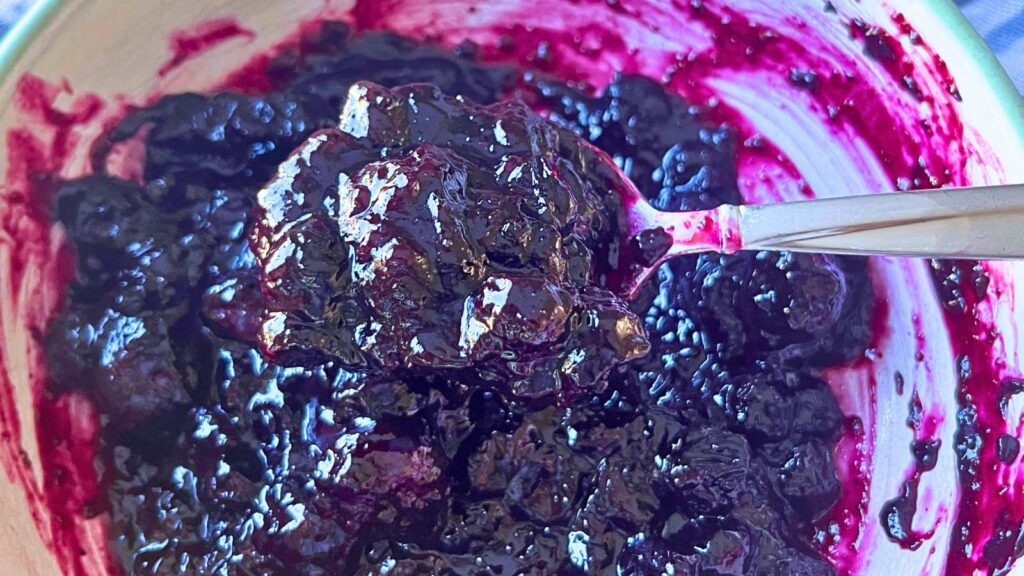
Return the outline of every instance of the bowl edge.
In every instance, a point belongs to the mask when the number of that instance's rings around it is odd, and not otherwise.
[[[38,33],[42,29],[52,22],[66,2],[62,0],[41,0],[35,4],[18,20],[0,41],[0,83],[4,82],[26,51],[31,41]]]

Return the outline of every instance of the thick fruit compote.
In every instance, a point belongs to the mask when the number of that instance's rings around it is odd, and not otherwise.
[[[277,176],[257,194],[257,218],[251,234],[267,306],[259,341],[267,356],[286,366],[335,360],[350,369],[375,368],[391,373],[461,369],[460,377],[496,385],[519,397],[543,396],[560,390],[563,396],[602,390],[610,369],[645,355],[650,350],[640,321],[623,300],[594,284],[592,255],[616,229],[615,199],[627,185],[610,159],[566,129],[544,120],[518,99],[482,107],[442,94],[436,86],[419,84],[390,89],[360,82],[351,88],[338,128],[316,132],[280,166]]]
[[[61,184],[54,212],[75,249],[77,270],[63,314],[52,322],[46,341],[52,395],[80,392],[93,402],[102,422],[96,466],[104,491],[87,512],[106,516],[113,562],[131,574],[693,574],[819,575],[833,573],[808,539],[840,496],[832,449],[845,422],[818,371],[862,354],[869,336],[870,286],[860,260],[772,253],[682,258],[665,265],[631,303],[602,288],[602,272],[618,255],[616,190],[624,173],[661,210],[700,209],[738,201],[732,133],[650,79],[626,76],[592,94],[538,73],[527,74],[475,62],[471,45],[452,52],[383,33],[354,36],[341,24],[331,23],[268,63],[269,93],[174,94],[127,116],[96,151],[94,176]],[[105,171],[108,150],[131,138],[146,144],[141,181],[120,180]],[[549,116],[542,121],[522,101]]]

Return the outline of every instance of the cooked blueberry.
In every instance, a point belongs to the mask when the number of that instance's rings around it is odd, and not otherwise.
[[[76,299],[109,306],[128,314],[137,314],[144,310],[170,309],[186,301],[190,291],[200,280],[208,246],[205,238],[179,223],[188,216],[182,214],[166,215],[153,200],[153,186],[144,187],[128,182],[105,177],[91,177],[64,184],[58,192],[55,212],[74,245],[77,261],[76,277],[72,286]]]
[[[832,453],[823,443],[814,441],[794,446],[785,455],[785,459],[776,471],[775,485],[780,494],[785,498],[799,516],[815,521],[832,508],[839,491],[839,484],[832,459]]]
[[[694,280],[700,291],[702,316],[713,339],[724,344],[726,357],[745,364],[762,357],[784,367],[796,368],[809,363],[830,362],[866,345],[869,321],[867,294],[871,290],[866,278],[856,277],[854,287],[847,276],[857,270],[856,266],[842,263],[829,256],[762,252],[720,256],[701,256],[698,262]]]
[[[737,428],[746,432],[754,439],[763,440],[778,440],[787,436],[794,428],[794,417],[798,409],[791,398],[785,395],[768,378],[755,378],[739,380],[727,388],[728,395],[725,405],[726,409]]]
[[[129,114],[108,136],[113,143],[133,137],[141,130],[145,130],[146,154],[144,175],[149,179],[171,175],[200,184],[210,184],[220,180],[225,182],[257,184],[271,175],[270,168],[282,160],[310,131],[319,127],[319,121],[309,116],[299,104],[283,95],[274,94],[266,97],[251,97],[223,92],[212,96],[188,93],[165,96],[154,105]]]
[[[999,460],[1005,463],[1012,463],[1018,456],[1020,449],[1020,443],[1018,439],[1009,435],[1001,435],[997,441],[997,456]]]
[[[572,128],[589,141],[612,154],[639,188],[659,209],[673,211],[708,209],[723,203],[741,203],[734,164],[735,140],[728,128],[707,125],[687,102],[667,92],[655,81],[640,76],[626,76],[604,89],[599,97],[591,98],[557,83],[541,82],[540,89],[545,102],[552,106],[554,119]]]
[[[54,366],[52,377],[63,387],[81,389],[89,394],[115,427],[129,426],[139,423],[164,411],[183,406],[189,399],[182,377],[175,365],[175,355],[169,340],[167,323],[158,315],[130,316],[107,310],[99,315],[84,312],[68,314],[52,326],[48,347],[49,362]]]
[[[663,458],[665,462],[660,471],[662,481],[677,492],[679,498],[687,501],[690,512],[703,512],[724,513],[729,511],[738,498],[747,491],[751,465],[751,455],[748,442],[743,436],[714,428],[703,428],[691,432],[681,450]]]

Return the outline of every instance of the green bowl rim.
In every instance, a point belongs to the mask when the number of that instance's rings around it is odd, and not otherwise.
[[[994,53],[974,26],[970,23],[957,5],[951,0],[930,0],[925,3],[945,26],[954,38],[958,40],[967,54],[986,77],[989,85],[998,103],[1011,121],[1011,127],[1020,144],[1024,145],[1024,99],[1011,78]]]
[[[64,0],[40,0],[29,9],[12,27],[0,41],[0,83],[2,83],[11,72],[26,50],[33,38],[55,18],[60,8],[65,4]]]
[[[974,63],[986,76],[997,103],[1011,122],[1011,128],[1020,144],[1024,147],[1024,99],[994,53],[952,0],[926,0],[926,4],[963,48]],[[61,8],[70,3],[70,0],[38,0],[8,32],[0,41],[0,85],[7,78],[27,49],[33,38],[56,18]]]

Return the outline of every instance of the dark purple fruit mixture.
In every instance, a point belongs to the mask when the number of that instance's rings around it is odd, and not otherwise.
[[[276,89],[266,94],[173,95],[130,115],[110,133],[111,142],[140,136],[147,146],[143,184],[103,175],[106,149],[96,150],[97,176],[62,185],[55,212],[76,248],[77,279],[46,340],[54,394],[77,390],[91,397],[102,417],[99,471],[107,495],[89,511],[109,515],[111,550],[127,574],[693,574],[817,575],[833,573],[809,543],[813,524],[830,512],[840,490],[831,456],[843,417],[817,370],[864,353],[871,297],[862,261],[770,253],[682,258],[665,265],[629,304],[602,288],[602,272],[615,260],[617,171],[574,133],[606,152],[658,207],[680,211],[738,201],[731,133],[649,79],[624,77],[594,97],[547,77],[512,90],[513,71],[473,63],[471,46],[452,53],[386,34],[351,35],[339,24],[328,25],[269,65]],[[540,121],[521,102],[537,103],[559,126]]]
[[[265,355],[286,366],[334,360],[349,369],[369,369],[401,374],[441,370],[463,379],[496,386],[517,397],[537,397],[560,391],[563,398],[603,388],[610,369],[645,355],[650,350],[642,325],[625,301],[591,282],[592,253],[607,253],[606,239],[615,232],[617,198],[628,186],[609,159],[568,130],[546,122],[518,99],[483,107],[441,93],[435,85],[417,84],[391,89],[360,82],[352,87],[338,128],[317,132],[282,164],[276,177],[259,192],[251,242],[259,263],[267,311],[259,338]]]

